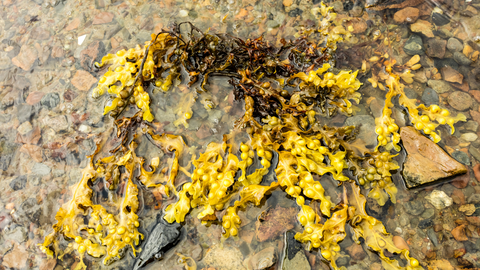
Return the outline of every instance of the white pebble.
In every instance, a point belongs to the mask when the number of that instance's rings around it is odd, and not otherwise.
[[[83,125],[80,125],[78,130],[81,132],[86,133],[90,133],[91,131],[91,127],[87,125],[81,124]]]
[[[86,35],[81,35],[83,36],[79,36],[78,39],[78,45],[82,45],[86,37]]]
[[[188,15],[188,11],[186,10],[180,10],[179,12],[179,16],[182,17],[187,17]]]
[[[453,202],[452,198],[451,198],[443,191],[437,190],[433,190],[429,195],[424,198],[431,203],[434,207],[440,210],[450,206]]]

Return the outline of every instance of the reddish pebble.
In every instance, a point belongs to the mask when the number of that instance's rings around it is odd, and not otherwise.
[[[480,181],[480,163],[476,165],[473,168],[474,174],[477,181]]]

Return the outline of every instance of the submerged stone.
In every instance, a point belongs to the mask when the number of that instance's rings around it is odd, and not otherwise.
[[[440,179],[467,172],[467,168],[462,164],[451,157],[441,148],[436,144],[418,132],[415,128],[409,126],[401,128],[400,133],[404,148],[408,154],[404,165],[404,169],[402,173],[406,184],[408,188],[416,187],[425,184],[432,183]]]
[[[441,210],[452,205],[453,204],[453,200],[443,191],[437,190],[433,190],[429,195],[425,197],[426,200],[430,202],[433,206],[439,210]]]
[[[311,267],[306,257],[301,244],[294,238],[294,234],[291,230],[286,233],[286,247],[284,252],[285,256],[283,261],[282,268],[284,270],[294,269],[299,270],[310,270]]]
[[[180,235],[180,230],[181,226],[177,223],[171,224],[167,224],[161,217],[157,217],[158,222],[153,229],[150,234],[147,240],[142,252],[136,262],[134,266],[134,270],[140,269],[150,262],[154,260],[158,260],[162,259],[164,253],[172,247],[178,242]]]

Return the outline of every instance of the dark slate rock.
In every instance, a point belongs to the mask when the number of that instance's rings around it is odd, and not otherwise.
[[[49,93],[42,97],[42,98],[40,102],[42,106],[44,106],[48,108],[48,109],[52,109],[56,107],[59,103],[60,102],[60,98],[58,93]]]
[[[26,175],[22,175],[13,179],[9,184],[11,188],[15,191],[23,189],[26,185],[27,180],[27,176]]]
[[[422,95],[422,101],[426,104],[424,105],[429,106],[433,104],[439,104],[439,97],[436,91],[431,88],[425,88],[425,89]]]
[[[163,215],[157,215],[157,223],[150,233],[140,255],[136,261],[134,266],[134,270],[138,270],[154,260],[158,260],[162,259],[164,253],[174,246],[175,246],[178,241],[181,234],[180,232],[181,226],[177,223],[169,224],[163,219]]]
[[[442,68],[447,67],[451,67],[456,70],[458,70],[459,66],[457,62],[454,59],[450,58],[438,59],[440,58],[435,58],[434,60],[434,64],[436,68],[440,70]]]
[[[287,231],[286,234],[286,239],[287,243],[286,250],[285,259],[292,260],[295,256],[297,252],[302,251],[303,251],[303,248],[300,242],[297,241],[294,237],[295,233],[292,231]]]
[[[456,151],[451,154],[454,159],[461,163],[465,165],[469,165],[471,164],[469,156],[464,152],[460,151]]]
[[[414,35],[413,33],[408,40],[406,42],[404,46],[404,50],[406,54],[413,56],[419,54],[417,55],[421,55],[425,54],[425,47],[424,49],[422,38],[418,35]]]
[[[302,15],[303,12],[304,11],[298,8],[296,8],[294,9],[289,12],[288,13],[289,16],[292,17],[296,17]]]
[[[430,228],[427,230],[427,234],[430,239],[432,242],[434,246],[438,246],[439,242],[438,244],[438,239],[435,232],[433,228]]]
[[[442,26],[447,24],[451,21],[450,20],[447,15],[442,14],[435,12],[432,15],[432,20],[434,24],[438,26]]]
[[[434,224],[432,220],[430,219],[424,219],[419,222],[418,227],[421,229],[425,229],[433,226]]]

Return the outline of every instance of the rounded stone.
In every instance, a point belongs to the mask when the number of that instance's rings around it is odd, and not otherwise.
[[[422,101],[426,104],[424,105],[429,106],[433,104],[439,104],[439,97],[436,91],[431,88],[425,88],[425,89],[422,95]]]
[[[455,109],[460,111],[464,111],[472,107],[473,103],[472,98],[469,94],[461,91],[457,91],[452,93],[448,96],[448,101],[449,105],[453,107]]]
[[[425,54],[425,49],[423,45],[423,42],[421,37],[417,35],[411,35],[409,39],[406,42],[404,46],[404,52],[407,54],[412,56],[417,55],[421,55]]]
[[[447,49],[452,52],[458,52],[462,50],[463,48],[463,44],[458,39],[451,37],[453,38],[449,38],[447,42]]]
[[[468,154],[464,153],[466,152],[458,151],[456,151],[452,153],[452,157],[459,162],[465,165],[470,165],[470,160]],[[465,135],[464,133],[462,136]]]

